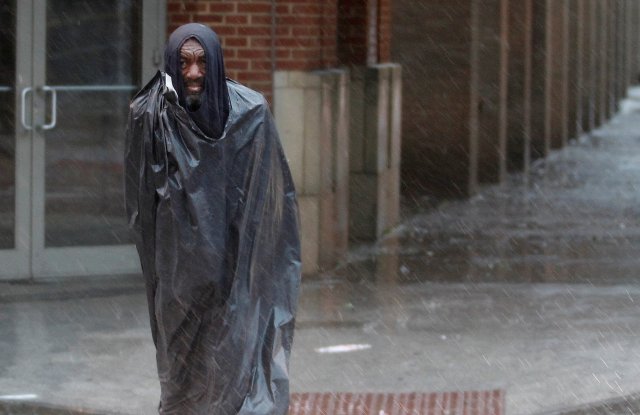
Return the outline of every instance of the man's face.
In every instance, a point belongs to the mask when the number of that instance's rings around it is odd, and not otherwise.
[[[181,67],[184,83],[184,87],[186,94],[185,100],[188,109],[194,111],[198,109],[201,103],[201,95],[203,91],[206,71],[206,59],[205,52],[201,44],[195,38],[189,38],[183,45],[180,50],[180,57]]]

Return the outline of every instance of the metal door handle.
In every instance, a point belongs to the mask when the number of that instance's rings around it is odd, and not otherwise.
[[[34,126],[26,124],[26,97],[28,93],[32,91],[32,87],[27,87],[22,90],[21,95],[21,123],[24,129],[28,130],[32,130]]]
[[[56,126],[57,122],[57,96],[56,89],[45,85],[46,86],[42,86],[42,91],[47,92],[51,92],[51,119],[50,123],[43,125],[42,128],[44,130],[48,130],[52,129]]]

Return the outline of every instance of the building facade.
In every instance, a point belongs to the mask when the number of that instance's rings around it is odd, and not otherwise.
[[[385,122],[395,114],[395,130],[399,135],[399,117],[388,105],[391,97],[399,104],[401,97],[390,92],[396,71],[389,68],[362,70],[388,61],[390,54],[390,0],[335,0],[324,2],[305,0],[88,0],[71,2],[60,0],[7,0],[0,5],[0,245],[0,279],[30,279],[139,272],[139,260],[129,237],[123,207],[123,151],[129,99],[161,67],[165,38],[176,26],[193,21],[209,25],[220,35],[229,76],[264,94],[273,108],[299,194],[305,272],[311,273],[334,264],[347,250],[350,222],[358,221],[354,235],[373,239],[397,220],[397,208],[386,200],[384,210],[379,208],[383,187],[391,180],[399,181],[399,150],[394,157],[395,168],[365,146],[386,146],[391,132],[385,125],[364,134],[364,130],[382,114]],[[349,216],[350,154],[359,156],[356,182],[367,217]],[[350,122],[351,106],[367,103],[372,99],[368,112],[360,112],[356,123]],[[351,83],[351,69],[361,72],[361,83]],[[351,88],[354,84],[361,89],[354,94],[360,101],[352,102]],[[361,143],[350,142],[351,133],[361,136]],[[395,215],[389,222],[387,211]],[[349,151],[354,144],[360,151]]]
[[[500,182],[508,171],[528,171],[531,161],[541,158],[607,121],[615,112],[629,85],[637,83],[640,72],[640,4],[633,0],[476,0],[443,2],[438,0],[393,0],[392,58],[404,66],[403,191],[444,196],[463,196],[473,194],[483,184]]]
[[[334,266],[345,254],[350,240],[376,239],[399,220],[400,182],[407,196],[461,196],[473,194],[484,183],[500,183],[509,171],[528,171],[531,162],[604,123],[616,112],[618,101],[640,73],[640,5],[634,0],[264,0],[87,0],[6,0],[0,6],[0,279],[27,279],[139,272],[139,261],[128,235],[122,191],[124,133],[130,97],[161,67],[166,36],[179,25],[194,21],[209,25],[220,35],[229,76],[264,94],[271,104],[299,195],[304,273],[311,273]]]

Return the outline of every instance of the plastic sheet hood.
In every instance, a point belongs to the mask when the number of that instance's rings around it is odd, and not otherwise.
[[[171,34],[166,44],[164,57],[165,61],[165,72],[175,81],[174,85],[178,96],[180,105],[185,108],[185,95],[184,80],[181,69],[180,51],[184,43],[189,39],[196,39],[204,49],[206,58],[206,73],[204,79],[204,87],[201,105],[196,111],[188,111],[191,118],[205,134],[212,138],[218,139],[222,134],[230,111],[229,95],[226,80],[223,55],[221,45],[216,33],[207,26],[197,23],[189,23],[178,28]]]
[[[129,223],[139,254],[146,283],[152,335],[156,346],[158,371],[161,387],[160,414],[287,414],[289,398],[288,362],[291,349],[300,276],[300,250],[296,198],[292,180],[268,106],[261,95],[232,81],[226,81],[231,109],[221,137],[217,141],[203,134],[177,100],[162,74],[158,73],[136,96],[131,103],[126,140],[125,194]]]

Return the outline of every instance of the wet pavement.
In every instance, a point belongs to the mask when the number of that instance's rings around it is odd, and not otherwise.
[[[507,414],[557,413],[596,403],[640,394],[640,194],[640,98],[624,102],[622,113],[604,127],[535,163],[529,178],[514,174],[505,185],[488,187],[470,200],[448,201],[431,208],[407,207],[404,223],[375,245],[355,247],[345,263],[333,271],[304,280],[291,367],[292,392],[411,393],[492,390],[504,391]],[[145,298],[139,276],[43,284],[0,284],[0,402],[37,402],[90,410],[96,413],[155,414],[159,394]],[[640,406],[629,399],[620,413],[640,411]]]

